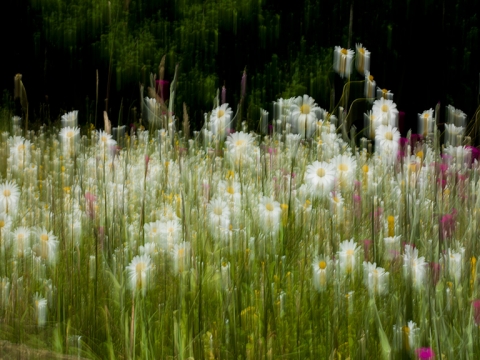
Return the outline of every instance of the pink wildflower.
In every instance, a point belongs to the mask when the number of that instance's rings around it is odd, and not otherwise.
[[[427,347],[423,347],[425,348],[420,348],[416,350],[416,353],[419,359],[422,360],[427,360],[434,359],[435,355],[432,348]]]

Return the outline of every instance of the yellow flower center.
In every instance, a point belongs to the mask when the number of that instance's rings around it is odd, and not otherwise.
[[[354,250],[352,249],[348,249],[347,251],[346,249],[346,254],[349,256],[353,256],[354,254]]]
[[[24,235],[25,234],[21,233],[17,235],[17,240],[24,240]]]
[[[174,231],[174,228],[173,227],[169,227],[168,230],[168,231],[171,235]]]
[[[228,188],[227,186],[226,192],[230,194],[231,195],[233,195],[235,192],[233,187],[229,186]]]
[[[269,203],[267,203],[266,206],[265,206],[268,211],[273,211],[274,209],[274,208],[273,204]]]
[[[11,195],[11,191],[9,189],[5,189],[3,192],[3,194],[5,197],[9,197]]]
[[[67,132],[66,135],[67,138],[73,138],[74,134],[74,132],[70,130],[70,131]]]
[[[180,248],[179,250],[178,248],[177,255],[179,257],[184,257],[185,253],[185,248]]]
[[[219,110],[217,114],[218,119],[219,118],[223,117],[225,113],[224,110]]]
[[[316,171],[317,176],[320,177],[320,178],[325,176],[326,173],[325,170],[326,169],[320,168]]]
[[[341,52],[345,57],[348,53],[347,49],[342,48],[341,51]]]
[[[40,240],[44,242],[47,242],[49,239],[48,234],[43,234],[40,236]]]
[[[374,79],[375,78],[371,75],[368,76],[369,81],[373,81]]]
[[[338,165],[338,170],[344,172],[348,171],[348,165],[344,163],[342,163]]]
[[[236,141],[235,144],[237,147],[243,146],[245,144],[245,140],[241,139],[240,139]]]
[[[340,203],[340,198],[336,196],[335,197],[334,195],[333,200],[335,203]]]
[[[363,47],[359,47],[361,48],[358,48],[358,50],[363,56],[365,53],[365,49]]]
[[[222,215],[223,211],[223,209],[222,208],[217,206],[218,207],[215,207],[213,211],[215,215],[220,216]]]
[[[310,112],[310,106],[306,104],[303,104],[300,108],[300,112],[303,114],[309,114]]]
[[[364,165],[362,166],[362,170],[364,173],[368,173],[369,169],[368,165]]]
[[[429,113],[425,113],[423,116],[424,119],[428,119],[429,117]]]
[[[423,151],[419,151],[416,153],[416,157],[418,157],[422,159],[423,159],[423,154],[424,156]]]
[[[389,93],[388,92],[388,90],[384,88],[385,89],[382,89],[383,94]]]
[[[327,263],[326,262],[322,260],[322,261],[319,262],[318,265],[321,270],[323,270],[327,267]]]
[[[4,220],[0,220],[0,228],[3,228],[5,225],[5,221]]]
[[[393,136],[392,132],[389,131],[385,133],[385,139],[391,141],[393,140]]]
[[[388,112],[389,108],[388,105],[384,104],[381,109],[383,113],[384,112]]]

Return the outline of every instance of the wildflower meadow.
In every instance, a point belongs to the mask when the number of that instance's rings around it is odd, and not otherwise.
[[[247,90],[247,73],[242,72],[240,105],[227,104],[220,88],[200,130],[194,132],[186,107],[175,106],[175,95],[183,90],[174,77],[166,95],[153,74],[149,90],[143,88],[140,120],[131,126],[113,126],[105,112],[102,129],[92,123],[79,128],[77,111],[66,112],[56,124],[34,128],[20,117],[6,119],[0,138],[0,339],[77,358],[104,359],[475,359],[480,353],[480,301],[478,272],[480,205],[480,153],[474,145],[479,123],[479,110],[470,118],[454,106],[433,104],[431,109],[419,109],[417,131],[402,138],[394,92],[378,87],[370,71],[370,52],[360,43],[353,49],[333,48],[332,74],[343,81],[341,97],[330,112],[308,95],[276,99],[269,110],[261,110],[254,125],[242,121],[239,115]],[[357,119],[353,110],[360,101],[369,109]],[[363,129],[351,125],[363,121]],[[361,80],[350,80],[354,72]],[[446,121],[440,122],[441,111]]]

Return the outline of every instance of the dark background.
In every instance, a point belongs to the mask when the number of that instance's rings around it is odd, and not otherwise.
[[[140,64],[127,72],[118,70],[122,65],[121,55],[105,56],[104,35],[112,31],[105,16],[94,32],[88,22],[88,13],[76,13],[76,35],[69,37],[65,27],[57,29],[57,35],[52,35],[57,24],[67,24],[77,1],[63,1],[64,6],[56,9],[51,1],[26,1],[10,2],[10,10],[1,12],[0,19],[3,40],[2,70],[0,74],[0,90],[4,89],[3,106],[12,106],[13,78],[16,73],[22,73],[30,105],[30,113],[40,122],[53,121],[67,111],[79,109],[81,122],[91,121],[95,116],[96,69],[100,77],[97,117],[104,109],[110,68],[109,114],[113,123],[134,121],[132,109],[139,104],[138,82],[148,83],[148,73],[157,71],[161,55],[167,54],[166,79],[172,79],[175,62],[180,64],[178,93],[174,108],[179,112],[183,101],[187,104],[194,128],[203,126],[203,113],[211,110],[214,92],[224,84],[227,88],[227,100],[235,110],[240,98],[240,81],[244,68],[248,73],[247,97],[242,115],[244,120],[253,121],[260,106],[269,109],[271,102],[282,96],[309,94],[315,98],[321,107],[329,109],[329,87],[344,82],[332,73],[331,58],[334,46],[348,46],[350,12],[353,5],[353,18],[350,48],[354,49],[356,42],[361,42],[372,54],[370,67],[378,86],[392,90],[398,108],[406,113],[407,127],[415,127],[417,113],[434,107],[440,100],[444,114],[444,106],[450,104],[464,111],[470,120],[478,105],[480,63],[479,54],[479,1],[320,1],[298,0],[291,4],[272,0],[236,2],[236,19],[232,18],[231,1],[132,1],[117,13],[117,21],[125,21],[125,30],[134,41],[145,33],[152,35],[154,42],[139,59]],[[58,21],[47,21],[48,16],[64,12],[64,17]],[[330,70],[320,73],[314,82],[315,71],[328,65]],[[362,80],[361,76],[355,75],[352,80]]]

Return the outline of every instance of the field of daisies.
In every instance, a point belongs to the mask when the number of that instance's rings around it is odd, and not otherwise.
[[[335,48],[333,69],[346,81],[341,103],[346,104],[353,65],[364,78],[360,83],[371,109],[363,115],[365,128],[357,133],[348,127],[349,112],[340,105],[330,114],[307,95],[274,101],[271,112],[261,111],[258,132],[251,132],[219,95],[201,130],[189,135],[188,113],[177,119],[172,110],[175,87],[171,88],[169,108],[160,92],[144,99],[144,126],[112,128],[106,116],[104,131],[90,127],[80,132],[76,111],[62,115],[61,128],[43,126],[37,131],[24,131],[22,119],[15,117],[0,139],[0,339],[32,347],[93,359],[450,359],[472,359],[480,354],[480,301],[477,258],[480,253],[478,224],[480,220],[479,150],[470,144],[467,115],[451,106],[427,110],[418,115],[418,133],[402,137],[398,129],[399,114],[391,92],[378,88],[368,70],[370,52],[358,44],[355,51]],[[439,111],[445,111],[446,124],[439,124]]]

